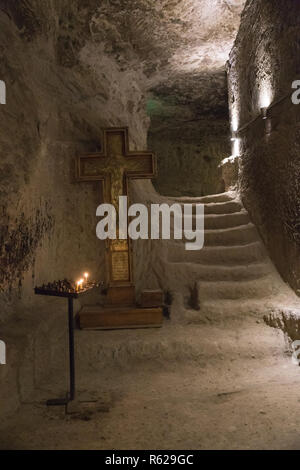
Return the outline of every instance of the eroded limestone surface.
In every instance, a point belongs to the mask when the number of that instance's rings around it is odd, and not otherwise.
[[[244,202],[261,234],[281,275],[295,289],[299,290],[300,284],[299,256],[300,252],[299,220],[300,206],[299,188],[300,168],[299,160],[300,144],[299,124],[300,106],[294,105],[290,97],[293,81],[300,78],[299,30],[300,22],[300,6],[298,2],[278,0],[271,3],[260,0],[248,2],[243,13],[239,32],[230,56],[229,67],[230,89],[230,103],[234,122],[240,127],[257,118],[246,130],[241,133],[240,188]],[[263,121],[260,117],[260,110],[262,106],[270,107],[269,120]]]

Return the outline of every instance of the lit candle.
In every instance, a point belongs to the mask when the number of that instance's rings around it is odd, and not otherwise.
[[[86,286],[88,282],[89,273],[85,272],[84,275],[85,281]]]
[[[81,279],[77,282],[77,286],[76,291],[79,291],[82,287],[84,281],[85,280]]]

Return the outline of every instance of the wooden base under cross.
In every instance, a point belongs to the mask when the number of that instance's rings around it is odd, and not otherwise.
[[[110,329],[158,328],[162,326],[163,320],[163,311],[162,307],[156,307],[146,308],[138,307],[134,304],[135,294],[134,286],[122,286],[118,287],[113,287],[108,290],[107,302],[105,306],[84,306],[78,315],[80,329],[97,329],[106,330]]]
[[[99,329],[103,330],[116,329],[152,328],[158,328],[162,326],[163,318],[163,312],[162,308],[143,309],[136,307],[96,307],[94,306],[90,307],[88,306],[83,308],[79,315],[79,325],[81,329]]]

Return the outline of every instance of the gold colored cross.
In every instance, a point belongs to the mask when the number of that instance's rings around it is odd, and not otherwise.
[[[156,160],[153,154],[149,152],[129,152],[128,128],[110,128],[103,131],[102,148],[102,152],[79,156],[77,160],[77,181],[103,181],[103,198],[104,202],[113,204],[118,214],[118,208],[119,196],[128,195],[128,184],[130,179],[154,178],[156,174]],[[110,285],[124,285],[132,284],[133,277],[130,245],[130,241],[118,240],[109,243],[109,281]]]

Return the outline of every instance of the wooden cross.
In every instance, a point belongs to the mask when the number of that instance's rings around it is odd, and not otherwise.
[[[79,156],[77,160],[77,181],[102,181],[103,198],[104,202],[113,204],[118,213],[118,200],[119,196],[128,196],[128,184],[130,179],[153,178],[156,174],[156,160],[153,154],[149,152],[129,152],[128,128],[110,128],[103,131],[102,148],[102,152]],[[108,241],[107,248],[109,272],[109,286],[119,287],[132,285],[133,281],[133,275],[131,251],[130,246],[130,239],[126,240],[116,240]]]

